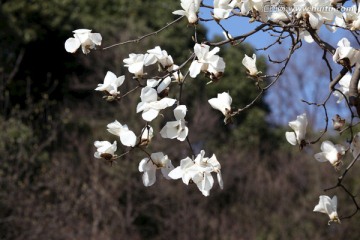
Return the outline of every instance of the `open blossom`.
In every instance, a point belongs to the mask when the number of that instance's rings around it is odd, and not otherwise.
[[[217,179],[221,189],[223,188],[223,182],[221,174],[221,167],[215,155],[210,158],[204,158],[205,153],[202,149],[199,155],[198,154],[194,161],[188,157],[181,160],[180,165],[169,173],[169,177],[173,179],[178,179],[182,178],[182,180],[187,186],[191,179],[195,183],[204,196],[209,196],[212,187],[214,182],[214,180],[211,174],[213,172],[217,173]]]
[[[117,91],[118,87],[122,85],[125,79],[125,76],[116,77],[116,75],[110,71],[108,71],[104,79],[104,83],[102,84],[98,84],[98,87],[94,90],[99,91],[104,91],[113,96],[118,95],[120,92]]]
[[[250,76],[256,76],[260,73],[257,68],[256,65],[256,56],[254,53],[251,58],[245,54],[245,56],[242,61],[242,63],[246,68],[247,69]]]
[[[96,45],[101,45],[102,38],[100,34],[98,33],[91,33],[92,30],[86,29],[80,29],[73,31],[74,35],[74,37],[72,38],[68,38],[65,43],[65,48],[67,52],[74,53],[81,46],[84,54],[88,54],[90,51],[90,49],[95,49]]]
[[[264,1],[262,0],[237,0],[237,5],[241,11],[241,14],[246,15],[248,15],[250,11],[255,11],[253,10],[259,11],[263,11]]]
[[[165,70],[172,66],[174,63],[172,57],[169,55],[168,55],[167,51],[163,50],[158,46],[157,46],[153,49],[151,49],[147,51],[150,55],[151,54],[155,56],[159,65],[159,70]]]
[[[167,89],[171,82],[171,77],[169,76],[164,79],[158,79],[160,80],[152,79],[148,79],[147,82],[147,86],[156,89],[156,90],[159,96],[162,92]]]
[[[338,27],[347,28],[352,31],[356,30],[360,30],[360,14],[359,10],[356,5],[354,5],[350,7],[347,7],[346,11],[342,12],[338,12],[341,14],[336,14],[334,21],[334,25],[336,25],[332,27],[335,31],[337,28]]]
[[[165,155],[161,152],[156,152],[158,153],[152,153],[150,157],[151,157],[151,159],[147,158],[142,159],[140,163],[138,168],[140,172],[144,172],[142,178],[144,186],[148,187],[154,184],[156,180],[156,170],[160,168],[163,175],[166,179],[171,179],[168,175],[170,171],[174,169],[174,168],[170,160],[167,155]]]
[[[123,125],[119,122],[116,119],[114,122],[107,125],[108,131],[113,134],[120,137],[120,139],[121,143],[125,146],[129,146],[134,147],[136,143],[136,136],[133,131],[129,130],[127,125]]]
[[[169,98],[165,97],[160,100],[156,100],[158,99],[158,94],[157,92],[154,88],[147,86],[142,89],[140,99],[141,97],[141,101],[137,106],[137,113],[142,112],[142,117],[144,120],[149,122],[156,118],[161,110],[171,106],[177,101],[174,99]]]
[[[163,138],[168,138],[172,139],[176,138],[180,141],[184,141],[186,138],[188,134],[188,127],[186,127],[184,117],[185,119],[187,109],[185,105],[178,105],[174,110],[174,114],[176,121],[173,121],[167,122],[165,126],[161,129],[160,133]]]
[[[224,19],[228,18],[235,5],[238,2],[231,0],[214,0],[214,10],[213,17],[217,20]]]
[[[302,113],[304,114],[297,116],[297,119],[293,121],[289,122],[289,126],[295,131],[293,132],[286,132],[286,134],[285,135],[288,142],[293,145],[299,144],[301,148],[303,145],[303,143],[302,143],[305,139],[306,130],[308,123],[306,113]]]
[[[347,74],[343,76],[339,82],[339,90],[344,94],[339,93],[338,91],[334,91],[333,94],[334,96],[338,97],[337,103],[340,103],[344,98],[343,94],[344,95],[348,97],[349,95],[349,91],[350,83],[352,76],[351,74],[347,73]],[[359,81],[358,88],[358,92],[360,92],[360,83]]]
[[[131,53],[130,55],[129,53],[129,58],[124,59],[123,62],[126,64],[123,66],[128,67],[129,72],[134,74],[136,78],[142,77],[144,74],[144,66],[148,66],[156,63],[157,59],[156,58],[153,54],[147,54],[149,53],[143,54],[137,54]]]
[[[300,1],[296,1],[293,5],[298,11],[296,17],[299,18],[303,18],[308,20],[310,24],[310,26],[314,29],[319,29],[322,25],[324,23],[332,23],[337,13],[336,9],[332,7],[331,2],[327,0],[304,0]],[[323,9],[327,9],[327,11],[325,10]]]
[[[341,145],[337,144],[335,145],[330,141],[323,141],[321,145],[321,152],[314,155],[315,159],[320,162],[325,162],[329,161],[333,166],[337,168],[342,162],[341,160],[343,155],[345,154],[345,147]]]
[[[338,42],[337,46],[339,47],[336,50],[334,55],[333,56],[333,61],[337,63],[341,63],[341,60],[346,61],[346,63],[342,63],[343,65],[345,64],[349,66],[347,67],[352,67],[355,63],[360,62],[360,54],[359,50],[357,50],[351,47],[350,44],[349,40],[347,38],[343,38]]]
[[[335,196],[333,196],[332,200],[330,197],[325,195],[321,195],[319,198],[319,202],[315,207],[313,211],[315,212],[319,212],[324,213],[328,215],[330,219],[328,223],[329,225],[330,223],[331,222],[335,222],[340,223],[340,220],[337,213],[337,197]]]
[[[117,149],[117,143],[115,140],[112,145],[110,142],[106,141],[96,141],[95,140],[94,145],[97,149],[98,150],[94,153],[94,157],[97,158],[103,158],[107,160],[111,160],[114,156],[116,154],[114,154]]]
[[[194,47],[194,52],[198,60],[194,60],[191,65],[189,69],[191,78],[195,78],[201,71],[207,72],[206,73],[210,74],[211,77],[216,79],[217,78],[221,77],[223,72],[224,72],[225,67],[225,63],[222,58],[215,54],[220,51],[220,48],[216,47],[210,51],[209,52],[210,47],[209,45],[196,43]]]
[[[222,93],[217,95],[217,98],[213,98],[208,100],[209,104],[215,109],[220,111],[224,114],[225,118],[225,122],[226,124],[231,116],[231,107],[232,99],[228,92],[224,92]]]
[[[197,14],[199,10],[200,6],[201,0],[181,0],[181,8],[182,6],[183,10],[177,10],[173,12],[172,13],[176,15],[186,16],[188,18],[188,22],[191,24],[196,24],[198,20],[198,18]]]

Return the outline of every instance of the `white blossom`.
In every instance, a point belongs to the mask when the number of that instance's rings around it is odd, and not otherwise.
[[[150,157],[152,158],[146,158],[142,159],[140,163],[138,168],[140,172],[143,172],[142,178],[144,186],[148,187],[154,184],[156,180],[156,170],[160,168],[163,175],[166,179],[171,179],[168,175],[170,171],[174,169],[170,159],[169,159],[167,155],[165,155],[161,152],[156,152],[158,153],[152,153]]]
[[[262,0],[237,0],[237,5],[239,8],[241,12],[241,14],[246,15],[248,15],[250,11],[254,11],[254,10],[263,12],[264,1]]]
[[[197,16],[200,6],[201,0],[181,0],[181,8],[182,6],[183,10],[177,10],[173,12],[172,13],[176,15],[186,16],[188,18],[188,22],[191,24],[196,24],[198,20],[198,16]]]
[[[98,150],[94,153],[94,157],[97,158],[103,158],[108,160],[113,158],[114,154],[117,149],[117,143],[115,140],[112,145],[110,142],[106,141],[96,141],[95,140],[94,145],[97,149]]]
[[[95,49],[96,45],[101,45],[102,38],[100,34],[98,33],[91,33],[92,30],[86,29],[80,29],[73,31],[74,35],[74,37],[72,38],[68,38],[65,43],[65,48],[67,52],[74,53],[81,46],[84,54],[88,54],[90,51],[90,49]]]
[[[353,7],[347,7],[345,12],[344,12],[341,14],[336,15],[334,22],[336,26],[334,26],[335,30],[337,26],[345,28],[347,28],[353,31],[356,30],[360,30],[360,17],[359,8],[358,11],[356,5],[351,6]]]
[[[180,165],[169,173],[169,177],[173,179],[178,179],[182,178],[183,182],[188,185],[191,179],[195,183],[204,196],[208,196],[212,187],[213,187],[214,180],[211,174],[213,172],[217,173],[217,179],[221,189],[223,188],[223,182],[221,174],[221,167],[215,155],[210,158],[204,158],[205,152],[201,149],[200,155],[199,153],[193,162],[189,157],[181,160]]]
[[[334,91],[333,94],[334,96],[338,97],[337,103],[340,103],[344,98],[344,94],[347,98],[349,95],[349,91],[350,83],[352,76],[351,74],[347,73],[347,74],[343,76],[339,82],[340,87],[339,88],[339,89],[343,94],[337,91]],[[358,92],[360,92],[360,82],[358,85]]]
[[[156,58],[153,54],[147,54],[149,53],[143,54],[137,54],[131,53],[130,55],[129,53],[129,58],[124,59],[123,62],[126,64],[123,66],[128,67],[129,72],[134,74],[136,78],[142,77],[144,74],[144,66],[148,66],[156,63],[157,59]]]
[[[137,113],[142,112],[142,117],[144,120],[149,122],[156,118],[161,110],[171,106],[177,101],[174,99],[169,98],[165,97],[158,101],[157,99],[158,97],[157,91],[154,88],[147,86],[142,89],[140,99],[141,97],[141,101],[137,106]]]
[[[225,118],[225,124],[231,116],[231,107],[232,99],[228,92],[224,92],[220,94],[217,94],[217,98],[213,98],[208,100],[209,103],[212,107],[213,108],[220,111],[224,114]]]
[[[191,78],[194,78],[202,71],[209,73],[212,77],[216,78],[221,77],[221,76],[224,71],[225,67],[225,63],[222,58],[215,54],[220,51],[220,48],[216,47],[210,51],[209,52],[210,46],[204,44],[200,44],[196,43],[194,47],[194,52],[197,58],[197,59],[193,61],[189,69]]]
[[[188,126],[187,128],[185,122],[184,117],[185,119],[187,109],[185,105],[178,105],[174,110],[174,114],[176,121],[173,121],[167,122],[165,126],[161,129],[160,133],[163,138],[168,138],[172,139],[176,138],[180,141],[184,141],[186,138],[188,134]]]
[[[246,68],[247,69],[250,76],[256,76],[262,72],[259,72],[256,66],[256,56],[254,53],[251,58],[245,54],[245,56],[242,61],[242,63]]]
[[[302,113],[304,114],[297,116],[297,119],[293,121],[289,122],[289,126],[295,131],[293,132],[286,132],[286,134],[285,135],[288,142],[293,145],[299,144],[302,148],[302,143],[305,139],[306,130],[308,123],[306,113]]]
[[[164,79],[158,79],[160,80],[152,79],[148,79],[147,82],[147,86],[150,87],[155,88],[158,94],[159,94],[164,91],[164,90],[168,88],[168,87],[171,82],[171,77],[169,76]]]
[[[360,56],[359,51],[351,47],[350,44],[349,40],[346,38],[342,38],[338,43],[337,45],[338,47],[333,57],[334,62],[339,63],[341,59],[342,60],[345,60],[349,62],[349,66],[351,67],[356,63],[360,61]]]
[[[345,147],[339,144],[334,145],[331,141],[323,141],[321,145],[321,152],[314,155],[315,159],[320,162],[325,162],[329,161],[333,166],[337,168],[342,162],[341,160],[343,155],[345,154]]]
[[[233,0],[214,0],[214,10],[213,17],[217,20],[224,19],[228,18],[235,5],[237,2]]]
[[[169,55],[168,55],[167,51],[163,50],[158,46],[157,46],[153,49],[151,49],[147,51],[148,53],[153,55],[156,57],[157,61],[159,64],[160,65],[159,70],[165,70],[172,66],[174,63],[172,57]]]
[[[330,197],[325,195],[321,195],[319,198],[319,202],[315,207],[313,211],[316,212],[324,213],[328,215],[330,219],[328,223],[329,225],[330,223],[331,222],[335,222],[340,223],[340,220],[337,213],[337,197],[335,196],[333,196],[332,200]]]
[[[120,92],[117,91],[118,87],[122,85],[125,79],[125,76],[116,77],[116,75],[110,71],[108,71],[104,79],[104,83],[102,84],[98,84],[98,87],[94,90],[99,91],[105,91],[111,95],[113,95],[114,96],[119,94]]]
[[[331,2],[328,0],[300,0],[295,2],[293,5],[296,8],[297,12],[296,17],[299,18],[303,18],[308,20],[309,22],[311,27],[316,30],[320,28],[321,27],[323,23],[332,23],[337,13],[336,9],[332,7]]]
[[[134,147],[136,143],[136,136],[133,131],[129,130],[127,125],[126,124],[122,125],[121,123],[116,120],[115,121],[107,125],[108,131],[113,134],[120,137],[120,139],[121,143],[125,146],[129,146]]]

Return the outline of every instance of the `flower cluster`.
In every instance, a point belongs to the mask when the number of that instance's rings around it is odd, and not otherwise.
[[[219,44],[198,41],[197,36],[193,36],[194,44],[191,56],[182,64],[177,65],[175,59],[165,50],[158,46],[141,53],[131,53],[123,61],[125,69],[132,77],[132,82],[138,86],[121,96],[120,89],[125,81],[125,75],[118,76],[109,70],[106,74],[103,81],[94,89],[103,93],[107,101],[119,100],[131,92],[138,92],[138,101],[135,111],[145,126],[140,132],[130,130],[128,126],[116,120],[107,125],[107,131],[118,137],[121,144],[129,149],[125,154],[133,150],[139,150],[146,155],[139,163],[138,169],[141,173],[144,186],[149,187],[156,183],[158,168],[164,178],[168,180],[181,179],[187,185],[194,183],[204,196],[208,196],[215,182],[212,175],[216,174],[220,188],[223,188],[221,166],[214,153],[211,157],[206,157],[203,149],[196,155],[189,140],[190,126],[186,120],[188,106],[183,104],[181,90],[179,95],[173,92],[176,84],[182,89],[187,77],[196,78],[201,72],[213,82],[217,82],[225,73],[226,62],[220,55]],[[271,0],[267,1],[255,0],[213,0],[212,17],[226,33],[224,43],[239,44],[249,36],[247,35],[233,37],[221,24],[222,20],[235,16],[248,17],[251,23],[256,20],[271,29],[278,35],[278,44],[287,37],[282,34],[291,36],[293,46],[290,55],[300,46],[303,39],[307,42],[317,42],[322,48],[326,48],[326,44],[317,39],[319,31],[324,24],[331,32],[340,27],[360,31],[360,18],[358,6],[350,11],[342,12],[338,5],[344,1],[314,0]],[[318,162],[328,162],[339,171],[347,152],[351,152],[353,159],[360,158],[360,133],[356,133],[349,145],[335,144],[328,140],[322,142],[318,153],[313,155]],[[149,152],[147,147],[159,137],[187,142],[192,153],[181,160],[176,168],[165,152]],[[73,36],[65,41],[66,52],[74,53],[81,47],[83,53],[87,54],[102,44],[102,36],[87,29],[73,30]],[[338,41],[337,48],[325,49],[333,54],[333,61],[343,66],[346,71],[350,71],[356,65],[360,65],[360,51],[352,46],[346,37]],[[318,142],[322,136],[317,141],[309,141],[306,135],[308,124],[307,114],[303,113],[288,124],[293,131],[285,132],[285,139],[292,145],[298,145],[301,151],[307,145]],[[232,107],[232,98],[228,92],[223,92],[208,100],[209,105],[223,114],[225,124],[230,123],[233,117],[243,110]],[[259,81],[272,75],[261,75],[256,63],[257,57],[254,52],[251,57],[245,54],[241,65],[250,78],[257,80],[256,84],[262,93],[274,84],[285,68],[290,57],[286,59],[284,68],[272,77],[277,79],[267,86],[262,88]],[[195,27],[198,22],[202,21],[200,7],[208,7],[200,0],[180,0],[181,10],[172,11],[173,14],[186,17],[189,25]],[[112,162],[124,155],[117,155],[117,141],[94,141],[95,150],[94,157]],[[337,212],[337,197],[320,196],[319,203],[315,206],[314,211],[328,214],[331,222],[340,222]],[[338,104],[344,98],[349,97],[350,87],[353,92],[355,87],[352,79],[354,75],[342,73],[335,84],[339,83],[339,89],[332,90],[332,94],[338,98]],[[334,129],[341,131],[346,121],[337,114],[333,121]],[[149,125],[166,118],[170,113],[176,120],[161,122],[162,126],[153,128]],[[274,26],[285,31],[274,30]],[[254,33],[260,30],[268,31],[259,27]],[[357,93],[360,93],[360,86]]]

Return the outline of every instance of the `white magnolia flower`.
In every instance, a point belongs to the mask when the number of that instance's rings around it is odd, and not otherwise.
[[[228,18],[235,5],[238,2],[231,0],[214,0],[214,10],[213,17],[217,20],[224,19]]]
[[[108,131],[113,134],[120,137],[120,139],[121,143],[125,146],[129,146],[134,147],[136,143],[136,136],[133,131],[129,130],[127,125],[123,125],[116,120],[115,121],[107,125]]]
[[[352,76],[350,73],[347,73],[347,74],[343,76],[339,82],[340,88],[339,86],[339,90],[344,94],[339,93],[338,91],[334,91],[333,94],[334,96],[338,97],[337,103],[340,103],[344,98],[343,94],[348,97],[349,95],[349,91],[350,83]],[[358,90],[360,93],[360,82],[358,85]]]
[[[96,141],[95,140],[94,145],[97,149],[98,150],[94,153],[94,157],[97,158],[103,158],[107,160],[111,160],[115,154],[114,154],[117,149],[117,143],[115,140],[112,145],[110,142],[106,141]]]
[[[213,50],[209,51],[210,48],[211,47],[205,44],[198,44],[196,43],[194,47],[194,52],[198,60],[194,60],[191,65],[189,69],[191,78],[194,78],[202,71],[209,73],[212,77],[217,78],[221,76],[224,71],[225,67],[225,63],[222,58],[215,54],[220,51],[220,48],[216,47]]]
[[[169,55],[168,55],[167,51],[163,50],[158,46],[157,46],[153,49],[151,49],[147,51],[148,53],[153,55],[156,57],[157,61],[159,64],[160,65],[159,70],[165,70],[172,66],[174,63],[172,57]]]
[[[144,186],[148,187],[154,184],[156,180],[156,170],[160,168],[163,175],[166,179],[171,179],[168,175],[170,171],[174,169],[174,168],[170,159],[168,159],[168,156],[163,154],[162,152],[158,152],[156,153],[152,153],[150,157],[151,157],[151,159],[147,158],[142,159],[140,163],[138,168],[140,172],[144,172],[142,178]]]
[[[198,16],[197,16],[200,6],[201,0],[181,0],[181,8],[182,6],[183,10],[177,10],[173,12],[172,13],[176,15],[186,16],[188,18],[188,22],[191,24],[196,24],[198,20]]]
[[[300,18],[307,19],[309,22],[311,27],[316,30],[320,28],[321,27],[323,23],[332,23],[337,13],[336,9],[332,7],[331,2],[327,0],[304,0],[300,1],[297,1],[292,5],[296,8],[297,12],[296,18]]]
[[[157,91],[154,88],[147,86],[142,89],[140,99],[141,97],[141,101],[137,106],[137,113],[142,112],[142,117],[144,120],[149,122],[156,118],[161,110],[171,106],[177,101],[174,99],[169,98],[165,97],[158,101],[157,99],[158,97]]]
[[[248,15],[250,11],[254,11],[255,10],[261,12],[263,12],[264,2],[263,0],[237,0],[237,5],[239,8],[241,12],[241,14],[246,15]]]
[[[308,123],[306,113],[302,113],[304,114],[297,116],[297,119],[293,121],[289,122],[289,126],[295,131],[293,132],[286,132],[286,138],[289,143],[293,145],[299,144],[302,148],[302,143],[305,139],[306,130]]]
[[[354,158],[356,158],[360,153],[360,132],[356,134],[353,139],[350,146],[350,150]]]
[[[147,126],[143,128],[141,132],[142,132],[140,139],[140,145],[148,145],[151,141],[151,140],[153,137],[154,136],[153,129],[151,126],[147,125]]]
[[[219,185],[222,190],[223,186],[223,182],[221,174],[221,168],[220,164],[214,155],[210,158],[204,158],[205,152],[202,150],[197,156],[193,162],[189,157],[181,160],[180,165],[169,173],[169,177],[173,179],[178,179],[182,178],[183,182],[188,185],[191,179],[195,183],[204,196],[208,196],[213,185],[214,180],[211,174],[212,172],[216,172]]]
[[[98,84],[98,87],[94,90],[99,91],[105,91],[110,94],[113,95],[118,95],[120,92],[117,91],[118,87],[122,85],[125,79],[125,76],[116,77],[116,75],[110,71],[108,71],[104,79],[104,83],[102,84]]]
[[[337,28],[338,27],[347,28],[351,30],[352,31],[356,30],[360,30],[360,15],[358,10],[357,9],[356,5],[352,5],[354,6],[348,7],[347,6],[346,11],[342,12],[338,11],[336,15],[334,21],[334,25],[336,25],[332,27],[335,31]]]
[[[148,66],[156,63],[157,59],[156,58],[153,54],[137,54],[131,53],[130,55],[129,53],[129,58],[124,59],[123,62],[126,64],[123,66],[128,67],[129,72],[134,74],[136,78],[141,77],[144,75],[144,69],[143,71],[144,66]]]
[[[299,38],[303,39],[308,43],[313,43],[314,41],[314,40],[311,35],[308,31],[302,28],[300,28],[299,31]]]
[[[349,40],[347,38],[343,38],[338,42],[337,46],[339,47],[336,50],[335,54],[333,56],[333,61],[339,64],[340,60],[347,60],[349,64],[349,67],[352,67],[355,63],[360,62],[360,55],[359,51],[351,47],[350,44]]]
[[[164,79],[158,79],[160,80],[152,79],[147,80],[147,86],[156,89],[157,93],[159,94],[165,90],[166,89],[167,89],[171,82],[171,77],[169,76]]]
[[[330,141],[323,141],[321,145],[321,152],[314,155],[315,159],[320,162],[325,162],[329,161],[333,166],[337,168],[342,162],[341,160],[343,155],[345,154],[345,147],[341,145],[337,144],[335,145]]]
[[[208,100],[209,103],[212,107],[213,108],[220,111],[224,114],[225,118],[225,123],[227,123],[227,121],[231,116],[231,107],[232,99],[228,92],[224,92],[222,93],[217,95],[217,98],[213,98]]]
[[[186,138],[188,134],[188,127],[186,127],[184,117],[185,119],[187,109],[185,105],[178,105],[174,110],[174,114],[176,121],[173,121],[167,122],[165,126],[161,129],[160,133],[163,138],[168,138],[172,139],[176,138],[180,141],[184,141]]]
[[[313,211],[315,212],[319,212],[324,213],[328,215],[330,219],[328,223],[329,225],[330,223],[331,222],[335,222],[340,223],[340,220],[337,213],[337,197],[335,196],[333,196],[332,200],[330,197],[325,195],[321,195],[319,198],[319,202],[315,207]]]
[[[79,29],[74,31],[73,30],[74,36],[74,38],[68,38],[65,43],[65,48],[67,52],[74,53],[81,46],[84,54],[88,54],[90,51],[90,49],[95,49],[96,45],[101,45],[102,38],[100,34],[98,33],[91,33],[92,30],[86,29]]]
[[[251,58],[245,54],[245,56],[242,61],[242,63],[246,68],[247,69],[250,76],[256,76],[262,72],[259,72],[256,66],[256,56],[254,53]]]

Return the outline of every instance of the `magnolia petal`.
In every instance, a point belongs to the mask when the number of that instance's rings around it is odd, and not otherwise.
[[[93,33],[89,35],[89,37],[94,44],[97,45],[101,45],[102,37],[100,33]]]
[[[185,127],[180,133],[177,138],[179,141],[185,141],[186,137],[187,137],[189,129],[188,131],[188,127]]]
[[[138,167],[139,172],[144,172],[146,169],[146,164],[148,163],[149,159],[150,158],[145,158],[141,160]]]
[[[178,129],[179,123],[176,121],[170,121],[172,122],[167,122],[165,126],[164,126],[160,132],[161,136],[164,138],[168,138],[172,139],[178,137]]]
[[[320,162],[327,162],[328,160],[327,158],[326,160],[326,156],[325,153],[321,152],[322,153],[318,153],[314,155],[315,159]]]
[[[179,165],[178,167],[177,167],[168,173],[168,177],[170,177],[172,179],[179,179],[183,177],[183,171]]]
[[[125,146],[129,146],[134,147],[136,143],[136,136],[133,131],[124,129],[120,132],[120,139],[121,143]]]
[[[296,136],[294,132],[286,132],[285,135],[287,140],[290,144],[295,145],[297,144],[297,141]]]
[[[159,112],[159,111],[160,110],[151,108],[146,111],[143,111],[142,116],[142,117],[145,121],[150,122],[158,116]]]
[[[217,178],[220,188],[223,189],[223,181],[222,176],[220,170],[217,174]]]
[[[189,73],[190,77],[195,78],[196,78],[196,77],[201,71],[203,64],[204,63],[200,63],[197,61],[193,61],[189,69]]]
[[[65,50],[68,52],[72,53],[76,52],[77,49],[81,46],[81,42],[76,38],[68,38],[65,43]]]
[[[174,110],[174,115],[176,120],[184,119],[186,115],[187,109],[186,105],[181,105],[177,106]]]
[[[144,186],[148,187],[153,185],[156,181],[156,168],[151,168],[153,169],[150,169],[144,172],[142,178]]]

